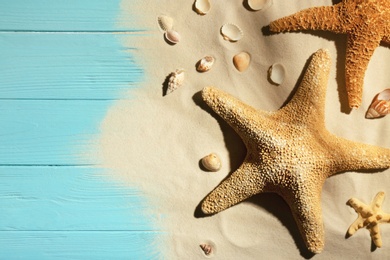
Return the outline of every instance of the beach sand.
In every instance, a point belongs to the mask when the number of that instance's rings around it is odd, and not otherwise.
[[[290,1],[274,0],[273,5],[267,9],[256,12],[249,11],[242,1],[211,1],[212,7],[210,12],[201,17],[193,9],[193,1],[146,0],[137,2],[122,1],[122,15],[137,15],[137,24],[129,24],[128,28],[141,27],[149,30],[141,36],[117,36],[126,48],[135,48],[136,61],[145,71],[145,81],[125,94],[129,99],[116,102],[110,109],[101,125],[100,150],[102,162],[111,178],[140,190],[147,200],[149,207],[146,212],[159,230],[166,231],[164,235],[158,236],[155,249],[163,259],[201,259],[205,257],[199,245],[207,242],[214,246],[213,259],[296,259],[311,257],[304,245],[287,204],[276,194],[261,194],[211,217],[203,217],[196,212],[198,205],[207,194],[240,165],[245,156],[245,147],[240,139],[228,125],[210,111],[200,97],[200,91],[207,86],[215,86],[235,96],[244,102],[258,109],[273,111],[280,108],[297,85],[311,55],[321,47],[329,50],[333,61],[330,74],[325,108],[326,126],[330,132],[348,139],[390,148],[390,117],[374,120],[365,120],[364,115],[375,94],[390,86],[390,66],[386,61],[390,60],[390,49],[382,46],[375,51],[366,73],[363,102],[360,108],[351,112],[348,108],[344,80],[344,64],[346,36],[323,32],[290,33],[269,35],[264,27],[274,20],[308,7],[319,5],[332,5],[332,1]],[[345,203],[353,196],[369,204],[378,191],[383,191],[390,197],[390,170],[365,173],[348,172],[331,177],[325,183],[322,194],[322,207],[325,230],[325,250],[314,259],[336,259],[342,257],[354,257],[358,259],[382,259],[390,257],[390,225],[380,225],[384,247],[372,251],[370,234],[365,228],[346,240],[345,234],[350,224],[357,218],[357,213]],[[177,45],[170,45],[164,40],[163,33],[158,27],[157,18],[161,13],[174,18],[174,28],[183,37]],[[163,96],[163,86],[167,76],[177,68],[185,68],[185,85],[168,95]],[[240,41],[232,43],[224,40],[218,31],[224,23],[235,23],[243,29],[244,36]],[[218,153],[224,166],[217,172],[206,172],[201,169],[199,162],[201,158],[212,152]],[[267,76],[268,68],[275,63],[283,63],[287,72],[285,81],[279,86],[271,84]],[[242,51],[250,53],[252,59],[249,68],[242,73],[233,68],[232,57]],[[195,63],[206,55],[213,55],[217,60],[210,71],[203,73],[196,72]],[[390,212],[390,198],[385,198],[383,205],[384,211]]]

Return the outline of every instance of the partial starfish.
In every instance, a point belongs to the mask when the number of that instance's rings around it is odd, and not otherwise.
[[[319,50],[314,54],[302,81],[294,96],[287,105],[275,112],[267,112],[256,109],[213,87],[207,87],[203,89],[202,94],[204,101],[236,131],[242,139],[247,149],[247,155],[242,165],[207,196],[202,203],[202,211],[206,214],[214,214],[238,203],[256,194],[266,192],[275,192],[282,196],[290,207],[305,242],[309,250],[315,253],[321,252],[324,246],[324,231],[321,210],[321,191],[326,178],[338,172],[362,169],[380,169],[390,167],[390,150],[374,146],[359,143],[340,138],[330,133],[325,129],[324,110],[326,89],[331,63],[328,50]]]
[[[358,214],[358,217],[351,225],[348,230],[348,235],[352,236],[357,230],[361,228],[366,227],[370,232],[371,237],[374,243],[378,247],[382,247],[382,242],[381,237],[379,229],[379,223],[385,223],[390,222],[390,214],[384,213],[381,208],[384,199],[385,193],[380,191],[375,197],[370,206],[355,198],[351,198],[348,202],[349,205],[355,209]]]
[[[386,0],[342,0],[342,2],[332,6],[315,7],[303,10],[292,15],[276,20],[270,24],[270,30],[274,32],[279,32],[305,30],[321,30],[344,34],[348,34],[345,69],[346,81],[346,86],[350,108],[358,108],[362,100],[362,92],[364,80],[364,75],[371,57],[374,51],[379,45],[381,41],[385,43],[390,43],[390,1]]]

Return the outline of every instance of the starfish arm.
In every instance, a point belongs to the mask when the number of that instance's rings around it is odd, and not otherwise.
[[[382,223],[390,223],[390,214],[386,213],[383,213],[381,214],[382,218],[380,221]]]
[[[335,174],[339,172],[348,171],[360,170],[385,169],[390,167],[390,149],[385,148],[372,145],[355,142],[332,135],[327,141],[329,146],[327,146],[330,153],[331,158],[330,162],[332,169],[328,176]]]
[[[227,93],[223,91],[216,88],[210,87],[205,87],[202,91],[202,97],[209,107],[211,108],[221,117],[243,138],[248,132],[253,131],[261,126],[261,122],[267,114],[267,112],[263,112],[256,109],[246,104]],[[253,115],[256,114],[256,117]]]
[[[384,200],[385,194],[382,190],[381,192],[378,192],[373,200],[373,203],[372,201],[371,207],[377,212],[381,207]]]
[[[343,27],[341,23],[339,18],[341,13],[341,8],[340,3],[336,5],[330,6],[314,7],[306,9],[289,16],[281,18],[270,23],[270,30],[273,32],[283,32],[305,30],[318,30],[331,31],[339,33],[344,33]]]
[[[352,199],[348,200],[347,204],[350,206],[359,214],[366,217],[369,213],[370,214],[371,208],[370,207],[359,200],[355,198],[350,198]]]
[[[239,168],[220,184],[206,197],[202,203],[202,211],[206,214],[214,214],[224,210],[243,201],[248,198],[254,195],[262,192],[265,185],[264,179],[253,164],[248,162],[244,162]]]
[[[363,222],[365,221],[359,216],[350,226],[351,227],[349,227],[347,232],[349,236],[351,236],[358,230],[364,226]]]
[[[375,245],[379,248],[382,246],[382,241],[379,229],[379,225],[378,223],[374,223],[370,226],[369,230],[371,237]]]
[[[308,249],[309,250],[314,253],[319,253],[323,250],[324,246],[324,234],[325,234],[322,216],[321,203],[321,189],[310,188],[300,187],[298,192],[293,192],[293,196],[289,195],[284,195],[283,197],[286,201],[290,207],[294,218],[297,224],[303,239]]]
[[[364,81],[365,72],[368,66],[370,60],[375,50],[379,45],[381,40],[381,36],[372,31],[368,28],[366,32],[361,32],[357,35],[353,34],[349,34],[348,37],[346,53],[345,69],[346,83],[346,87],[348,98],[350,108],[358,108],[361,104],[362,100],[362,96]]]
[[[308,67],[298,88],[291,101],[284,107],[280,111],[284,114],[288,114],[293,121],[301,121],[297,123],[310,124],[319,128],[325,127],[324,122],[324,111],[326,91],[330,69],[331,61],[329,51],[324,49],[320,49],[313,55]]]

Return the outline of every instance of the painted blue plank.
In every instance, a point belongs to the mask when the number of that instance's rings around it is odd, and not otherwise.
[[[5,259],[9,260],[16,259],[40,260],[49,259],[78,259],[82,260],[91,259],[161,259],[161,255],[159,253],[157,247],[153,245],[156,232],[58,232],[12,232],[2,231],[0,234],[0,259]]]
[[[0,133],[0,165],[75,165],[98,164],[95,154],[97,148],[93,145],[97,138],[101,121],[109,107],[113,101],[58,100],[2,100],[0,103],[0,120],[1,124]]]
[[[153,225],[159,217],[151,215],[146,203],[139,192],[134,188],[125,187],[119,183],[114,181],[104,174],[107,170],[84,167],[0,167],[0,207],[1,211],[0,224],[0,231],[115,231],[152,231],[157,229]]]
[[[120,24],[129,24],[133,23],[136,17],[125,15],[120,15],[121,0],[36,0],[32,1],[20,0],[0,0],[0,30],[6,30],[61,31],[106,31],[129,30],[129,28],[125,28]],[[134,0],[129,0],[135,2]]]
[[[120,40],[123,36],[112,34],[63,34],[41,33],[32,34],[24,33],[5,33],[0,34],[0,99],[117,99],[126,97],[125,91],[137,85],[143,78],[143,70],[134,63],[133,56],[134,50],[127,49],[121,45]],[[130,37],[146,37],[141,35],[133,35]]]

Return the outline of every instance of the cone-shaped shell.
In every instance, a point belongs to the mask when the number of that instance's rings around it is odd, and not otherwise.
[[[240,53],[234,56],[233,59],[233,63],[236,69],[241,72],[245,71],[249,66],[250,64],[251,58],[249,54],[250,53],[244,52],[240,52]]]
[[[207,14],[210,10],[211,9],[211,5],[209,0],[196,0],[195,3],[195,9],[197,13],[203,15]]]
[[[390,89],[385,89],[385,90],[377,94],[373,100],[368,110],[367,109],[366,118],[368,119],[372,119],[382,117],[390,113]]]
[[[184,74],[184,69],[177,69],[176,71],[171,73],[170,76],[167,89],[166,94],[170,94],[171,93],[182,86],[184,81],[184,77],[185,73]]]
[[[224,25],[221,28],[221,34],[225,40],[233,42],[235,42],[239,40],[243,37],[243,31],[238,26],[234,24],[229,23]]]

